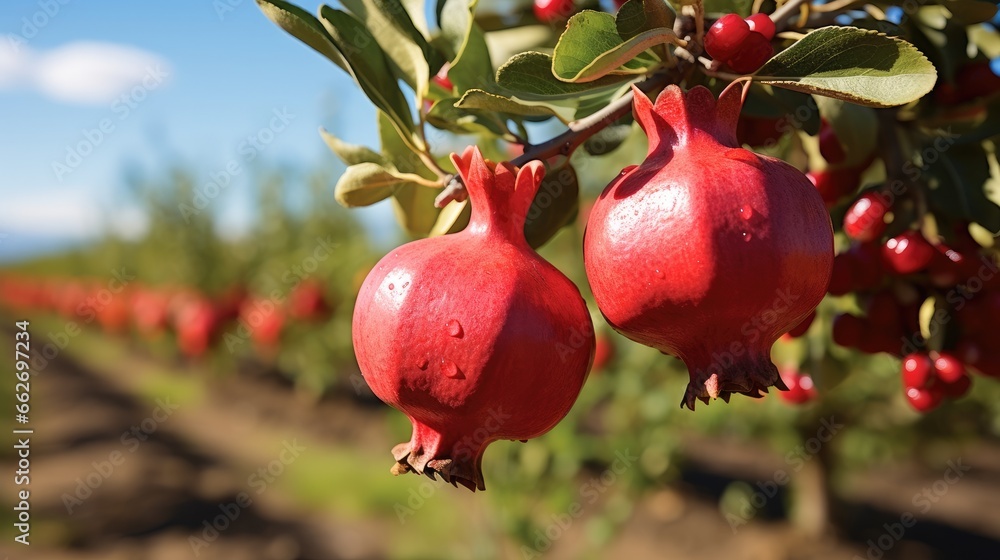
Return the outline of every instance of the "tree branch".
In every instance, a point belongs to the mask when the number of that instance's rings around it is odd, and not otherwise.
[[[777,33],[789,27],[788,22],[790,17],[798,12],[803,4],[807,3],[808,0],[788,0],[773,12],[770,16],[775,25]]]
[[[622,96],[592,115],[570,123],[568,130],[545,142],[528,147],[523,154],[514,159],[510,163],[519,167],[533,160],[543,160],[560,155],[568,157],[584,142],[631,111],[634,92],[630,90]],[[467,198],[467,191],[459,176],[453,175],[435,201],[435,207],[442,208],[453,200],[462,201]],[[666,72],[654,74],[635,85],[640,91],[647,92],[662,87],[670,83],[670,75]]]

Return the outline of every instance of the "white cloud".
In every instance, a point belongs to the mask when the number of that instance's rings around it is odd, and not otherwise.
[[[148,218],[142,210],[133,206],[120,206],[111,211],[94,199],[94,189],[79,188],[37,190],[25,189],[4,195],[5,203],[0,206],[0,222],[5,233],[13,235],[25,234],[76,240],[92,239],[110,232],[131,239],[142,237],[148,226]]]
[[[102,42],[74,42],[46,51],[36,51],[3,39],[0,43],[0,89],[26,88],[35,90],[55,100],[71,103],[86,104],[108,104],[135,86],[140,84],[148,76],[161,76],[170,72],[167,62],[160,56],[136,48],[118,44]]]

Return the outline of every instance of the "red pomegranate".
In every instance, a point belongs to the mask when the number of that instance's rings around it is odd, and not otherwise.
[[[132,319],[136,327],[142,335],[149,337],[157,336],[166,329],[168,321],[169,296],[162,292],[147,288],[137,288],[132,294],[131,305]]]
[[[239,310],[239,318],[246,326],[250,332],[250,336],[259,348],[270,350],[276,348],[280,340],[282,331],[285,325],[285,309],[277,305],[271,300],[265,297],[251,296],[244,301]]]
[[[290,293],[288,303],[288,314],[293,318],[301,320],[314,320],[324,318],[330,314],[330,309],[321,283],[314,279],[306,279],[299,283]]]
[[[595,335],[589,312],[574,283],[529,248],[523,234],[524,219],[545,172],[541,162],[534,161],[521,168],[484,161],[478,149],[469,147],[462,156],[451,156],[467,187],[473,210],[469,225],[459,233],[411,242],[386,255],[366,278],[358,296],[353,319],[353,342],[359,365],[373,393],[408,416],[413,426],[411,441],[395,446],[393,474],[413,471],[431,476],[436,472],[452,484],[460,483],[473,491],[485,489],[480,463],[487,444],[498,439],[526,440],[544,434],[566,415],[580,393],[595,353]]]
[[[627,337],[683,359],[692,377],[681,405],[694,409],[696,399],[729,398],[733,391],[755,397],[771,385],[786,389],[768,355],[773,343],[812,312],[823,297],[830,279],[833,257],[833,230],[820,196],[802,173],[784,162],[740,148],[734,133],[742,102],[739,90],[731,87],[716,101],[708,90],[699,86],[684,94],[677,86],[668,86],[654,103],[635,89],[634,114],[649,138],[648,156],[640,166],[626,168],[603,192],[592,210],[584,242],[585,267],[597,304],[610,324]]]
[[[173,319],[179,348],[184,355],[195,358],[205,354],[216,337],[218,327],[220,323],[216,308],[210,300],[202,296],[194,294],[185,294],[175,298]]]

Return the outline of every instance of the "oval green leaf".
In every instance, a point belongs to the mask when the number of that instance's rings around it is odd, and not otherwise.
[[[338,181],[335,187],[335,199],[343,206],[349,208],[367,206],[385,199],[393,194],[396,186],[406,181],[397,177],[389,170],[375,163],[359,163],[348,167]]]
[[[936,69],[918,49],[907,42],[872,31],[849,27],[825,27],[810,33],[766,63],[753,77],[754,81],[794,90],[831,97],[871,107],[893,107],[917,100],[932,90],[937,78]]]
[[[586,82],[596,80],[610,73],[625,74],[644,74],[659,61],[652,57],[636,57],[654,45],[680,42],[670,29],[658,28],[640,33],[625,41],[619,35],[613,15],[584,9],[570,19],[553,52],[552,73],[557,79],[568,82]]]

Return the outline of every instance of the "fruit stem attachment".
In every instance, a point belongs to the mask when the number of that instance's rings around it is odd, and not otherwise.
[[[609,126],[632,110],[633,92],[630,90],[622,96],[600,110],[582,119],[569,123],[568,130],[544,142],[526,147],[525,153],[509,161],[513,166],[520,167],[533,160],[543,160],[560,155],[568,157],[583,143],[598,132]],[[445,181],[446,185],[435,201],[435,207],[442,208],[453,200],[460,201],[466,200],[468,193],[460,177],[456,175]],[[654,74],[634,86],[642,91],[647,92],[666,86],[671,83],[670,74],[664,72]]]

